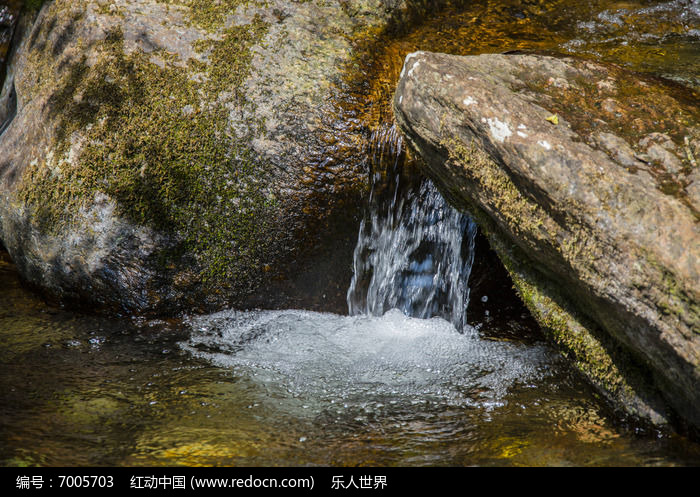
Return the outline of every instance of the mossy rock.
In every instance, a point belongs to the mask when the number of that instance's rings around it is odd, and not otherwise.
[[[694,431],[700,427],[700,252],[699,202],[692,189],[696,181],[700,109],[697,91],[673,83],[624,71],[619,67],[573,58],[527,54],[462,57],[416,51],[407,56],[394,100],[397,122],[424,161],[425,170],[452,203],[473,213],[511,275],[517,290],[543,329],[606,396],[628,411],[660,423],[675,416]]]
[[[344,304],[344,287],[350,276],[350,263],[330,272],[327,259],[349,257],[358,221],[358,207],[369,185],[361,158],[364,133],[361,124],[347,125],[347,75],[353,63],[353,36],[382,29],[404,4],[371,0],[330,4],[321,0],[301,2],[238,0],[56,0],[45,3],[31,30],[22,37],[12,63],[12,79],[2,98],[16,92],[16,113],[0,138],[0,237],[26,280],[60,300],[130,312],[171,313],[178,309],[212,309],[223,305],[262,306],[300,305],[317,309],[335,309]]]

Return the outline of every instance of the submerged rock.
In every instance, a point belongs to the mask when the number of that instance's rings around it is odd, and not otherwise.
[[[545,331],[606,396],[629,412],[663,425],[676,413],[690,428],[700,428],[700,205],[696,194],[700,129],[700,94],[665,81],[627,73],[618,67],[574,59],[540,55],[488,55],[464,57],[418,52],[407,55],[394,100],[397,122],[425,162],[426,170],[450,202],[473,213],[510,273],[517,290]]]
[[[15,45],[0,104],[6,125],[0,137],[0,238],[26,280],[62,300],[138,312],[170,312],[179,308],[206,308],[227,305],[275,307],[284,304],[326,309],[334,298],[343,309],[345,287],[350,278],[350,265],[332,264],[334,254],[350,261],[357,229],[352,220],[368,185],[361,159],[361,126],[347,117],[353,108],[339,97],[353,53],[352,37],[384,27],[405,6],[403,1],[383,0],[320,1],[163,0],[58,0],[47,2]]]

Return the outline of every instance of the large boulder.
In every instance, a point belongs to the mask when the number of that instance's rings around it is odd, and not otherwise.
[[[606,396],[630,412],[660,424],[678,416],[690,429],[700,427],[700,101],[698,92],[661,80],[628,73],[619,67],[555,56],[516,54],[464,57],[420,52],[407,55],[394,100],[397,122],[424,161],[426,169],[450,202],[473,213],[510,273],[521,297],[546,332]]]
[[[296,1],[212,0],[57,0],[45,2],[36,20],[18,38],[0,101],[3,116],[9,116],[0,138],[0,238],[26,280],[61,300],[133,312],[169,312],[182,307],[305,305],[312,308],[325,307],[324,299],[336,299],[342,307],[351,265],[333,264],[333,253],[350,260],[357,223],[352,221],[368,184],[361,153],[363,134],[352,104],[345,101],[348,68],[354,63],[353,40],[379,31],[405,8],[403,0]]]

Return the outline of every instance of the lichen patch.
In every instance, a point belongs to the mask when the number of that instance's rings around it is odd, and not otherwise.
[[[489,126],[490,132],[493,138],[498,142],[503,143],[505,139],[512,135],[512,131],[506,122],[501,121],[497,118],[487,118],[487,122]]]

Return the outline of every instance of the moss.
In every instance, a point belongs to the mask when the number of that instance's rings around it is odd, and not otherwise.
[[[44,21],[31,34],[28,40],[27,64],[25,68],[21,90],[24,94],[27,101],[32,100],[50,87],[55,87],[57,74],[61,73],[60,78],[65,82],[65,75],[63,75],[67,58],[61,56],[60,52],[76,25],[85,15],[87,6],[85,0],[77,0],[65,5],[58,2],[51,3]]]
[[[700,334],[700,303],[691,294],[687,289],[682,287],[676,276],[655,259],[649,252],[643,251],[647,264],[660,275],[659,281],[661,282],[659,296],[657,303],[662,313],[676,317],[678,321],[684,323],[694,334]]]
[[[188,17],[191,23],[196,26],[211,32],[223,27],[225,24],[227,16],[234,13],[239,6],[254,3],[252,0],[156,0],[160,3],[185,7],[188,9]]]
[[[203,86],[210,94],[228,90],[234,92],[235,102],[239,107],[245,104],[241,88],[248,75],[253,55],[249,48],[259,42],[267,31],[268,25],[257,16],[252,24],[233,27],[220,31],[221,40],[201,40],[195,43],[195,49],[207,55],[208,63],[193,61],[189,62],[193,68],[207,74],[207,80]]]
[[[181,254],[194,253],[202,269],[200,276],[205,282],[225,282],[247,289],[258,275],[256,268],[264,266],[269,248],[261,241],[269,238],[275,220],[275,199],[261,186],[269,168],[253,154],[244,138],[236,136],[228,124],[229,106],[251,106],[239,88],[250,72],[251,47],[261,41],[266,32],[266,24],[256,17],[251,24],[222,30],[218,40],[204,41],[198,49],[210,51],[211,64],[189,61],[187,70],[169,63],[168,53],[125,53],[123,35],[119,27],[111,29],[103,40],[91,48],[97,55],[97,61],[89,67],[85,56],[70,65],[54,85],[48,103],[48,114],[57,123],[52,149],[43,160],[34,161],[24,171],[17,195],[34,210],[39,227],[45,232],[56,232],[77,221],[80,210],[91,205],[96,193],[101,191],[116,200],[119,213],[135,223],[152,227],[179,240],[179,246],[157,257],[162,267],[174,269]],[[32,53],[32,63],[47,74],[61,73],[45,48],[41,53]],[[155,55],[167,63],[162,67],[149,61]],[[187,76],[194,74],[201,75],[205,83],[199,83]],[[256,130],[260,124],[251,121],[249,127]]]
[[[96,7],[96,12],[102,15],[111,15],[118,16],[125,19],[125,8],[114,3],[108,0],[105,0],[105,3],[98,3]]]
[[[558,229],[541,207],[524,196],[504,170],[496,165],[490,156],[473,143],[467,146],[457,140],[451,139],[442,144],[450,151],[450,159],[463,169],[471,180],[475,181],[490,199],[495,210],[501,213],[515,231],[522,235],[530,236],[534,234],[539,240],[544,241],[553,247],[557,246],[552,242],[558,237]]]
[[[544,333],[557,347],[600,391],[616,405],[624,405],[627,411],[645,417],[651,412],[644,399],[656,397],[649,390],[650,381],[646,374],[626,352],[594,323],[574,309],[569,300],[556,291],[546,277],[542,276],[535,263],[519,247],[508,240],[492,217],[462,192],[444,191],[445,195],[452,204],[466,210],[472,214],[512,278],[513,284],[521,299],[541,327]],[[558,251],[564,257],[590,257],[596,241],[588,239],[586,234],[577,232],[575,226],[564,234],[541,208],[526,198],[502,169],[498,168],[488,155],[472,143],[467,146],[452,138],[447,145],[450,152],[448,167],[458,167],[465,171],[477,185],[477,195],[484,194],[490,197],[489,204],[496,206],[498,211],[509,220],[509,225],[539,232],[541,239],[555,241],[556,236],[563,236],[568,245]]]
[[[47,0],[24,0],[24,4],[27,9],[30,10],[39,10],[43,5],[46,1]]]
[[[633,391],[622,376],[618,368],[601,342],[588,331],[590,324],[586,325],[581,324],[581,318],[577,318],[563,308],[554,300],[541,291],[536,285],[529,283],[525,277],[515,271],[513,265],[509,262],[509,271],[513,279],[514,285],[525,304],[551,340],[556,343],[562,353],[574,362],[576,367],[604,389],[616,395],[622,394],[626,396],[632,395]]]

